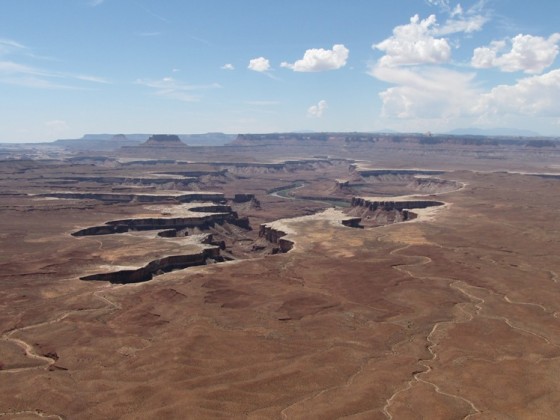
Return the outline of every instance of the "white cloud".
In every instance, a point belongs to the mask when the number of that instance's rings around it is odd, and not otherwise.
[[[75,75],[73,77],[79,80],[96,83],[104,84],[108,84],[110,83],[107,79],[100,77],[88,75]]]
[[[76,83],[68,83],[77,81],[108,84],[109,82],[105,79],[97,76],[78,74],[49,70],[13,61],[13,57],[18,58],[22,55],[28,58],[38,58],[25,46],[15,41],[7,39],[0,39],[0,57],[5,57],[5,59],[0,59],[0,83],[4,84],[21,86],[33,88],[54,89],[83,89],[83,86],[72,86]]]
[[[510,72],[521,71],[531,74],[540,73],[553,63],[559,51],[558,44],[560,41],[560,33],[556,33],[547,38],[536,36],[519,34],[509,41],[494,41],[489,46],[481,47],[475,49],[470,63],[476,68],[489,68],[496,67],[505,72]],[[500,55],[500,54],[507,46],[511,42],[511,50]]]
[[[436,38],[432,35],[433,31],[437,24],[435,15],[431,15],[424,20],[420,20],[419,16],[415,15],[410,20],[409,24],[395,27],[392,36],[377,44],[372,45],[372,48],[384,51],[385,55],[379,60],[379,64],[383,66],[413,65],[422,64],[433,64],[447,62],[451,56],[451,48],[447,40],[443,38]]]
[[[463,9],[461,5],[462,4],[457,4],[455,8],[450,11],[450,14],[452,18],[456,16],[461,16],[463,13]]]
[[[25,65],[10,61],[0,61],[0,83],[36,88],[53,89],[84,89],[80,86],[74,86],[63,83],[59,83],[60,79],[66,82],[70,80],[105,84],[109,83],[106,79],[95,76],[87,75],[78,75],[74,74],[50,71]]]
[[[201,100],[201,95],[191,93],[194,91],[204,90],[208,89],[221,88],[219,84],[215,83],[207,85],[190,85],[177,81],[174,78],[166,77],[159,80],[138,79],[135,84],[138,84],[155,89],[155,95],[161,96],[186,102],[195,102]]]
[[[477,97],[477,92],[473,85],[474,73],[464,73],[446,69],[433,67],[420,69],[396,68],[390,68],[383,66],[374,66],[369,74],[379,79],[398,86],[387,89],[379,94],[383,105],[382,115],[386,117],[409,118],[451,118],[460,116],[471,108]]]
[[[80,89],[74,86],[63,84],[57,83],[47,80],[32,76],[28,76],[8,77],[0,75],[0,83],[7,85],[19,86],[28,88],[45,89],[64,89],[75,90]]]
[[[490,116],[507,114],[518,115],[526,115],[536,117],[560,117],[560,109],[558,105],[560,102],[560,69],[556,69],[544,74],[528,77],[518,80],[514,85],[500,85],[495,87],[488,92],[480,96],[479,100],[473,111],[477,114]]]
[[[260,57],[252,59],[249,62],[248,69],[258,72],[267,72],[270,68],[270,64],[269,60],[263,57]]]
[[[66,84],[37,75],[31,72],[26,71],[22,72],[14,71],[17,67],[21,66],[14,63],[4,62],[0,62],[0,84],[19,86],[30,88],[45,89],[83,89],[83,88]]]
[[[454,6],[451,5],[449,0],[426,0],[430,5],[438,7],[440,10],[440,12],[448,14],[452,18],[459,15],[466,14],[474,14],[478,13],[483,10],[488,0],[479,0],[475,3],[471,5],[469,9],[465,12],[461,4],[459,2]]]
[[[22,74],[20,73],[29,74],[39,74],[39,71],[28,66],[20,64],[10,61],[0,61],[0,74]]]
[[[22,50],[27,48],[23,45],[15,41],[8,39],[0,39],[0,55],[4,55],[12,52],[16,50]]]
[[[332,50],[318,49],[307,49],[302,59],[298,60],[292,64],[285,62],[281,62],[281,67],[289,68],[297,72],[316,72],[330,70],[335,70],[345,66],[350,51],[343,44],[334,44]]]
[[[89,5],[93,7],[99,6],[100,5],[105,2],[103,1],[105,0],[90,0]]]
[[[511,85],[500,85],[484,92],[475,85],[475,74],[431,67],[421,68],[389,68],[381,66],[376,66],[370,70],[372,76],[397,86],[389,88],[379,94],[382,104],[382,117],[414,121],[429,120],[434,124],[465,119],[475,119],[478,124],[495,125],[500,121],[510,121],[510,124],[515,124],[515,119],[524,116],[534,118],[560,118],[560,109],[557,105],[560,101],[560,69],[556,69],[545,74],[523,78]]]
[[[444,12],[451,12],[451,8],[452,9],[450,5],[449,0],[427,0],[427,1],[430,5],[438,7]]]
[[[460,33],[466,33],[468,34],[482,30],[484,24],[488,22],[489,18],[484,11],[486,0],[478,0],[465,11],[459,2],[454,6],[451,5],[449,0],[427,0],[430,5],[438,7],[442,13],[447,14],[449,17],[441,27],[434,25],[432,30],[433,35],[446,35]]]
[[[320,118],[322,117],[324,112],[328,107],[327,101],[325,100],[321,100],[315,105],[313,105],[308,108],[307,113],[308,117]]]
[[[443,26],[435,29],[434,33],[438,35],[445,35],[457,33],[471,33],[476,32],[482,30],[484,24],[488,22],[488,18],[482,15],[464,16],[461,13],[458,18],[454,18],[447,20]]]
[[[235,68],[233,64],[229,63],[225,64],[221,67],[221,69],[226,70],[235,70]]]
[[[440,26],[433,15],[423,20],[416,16],[412,17],[409,24],[395,27],[392,36],[372,47],[386,53],[370,69],[370,75],[392,85],[378,94],[382,104],[381,117],[401,127],[422,127],[427,130],[441,130],[460,125],[505,126],[517,126],[521,122],[537,121],[550,127],[560,118],[560,69],[555,69],[545,74],[539,74],[554,64],[559,52],[560,32],[544,37],[521,34],[507,40],[496,41],[475,50],[471,63],[474,68],[488,68],[495,67],[507,72],[520,71],[534,75],[519,79],[515,83],[483,89],[474,71],[454,70],[449,68],[451,56],[451,46],[459,46],[457,36],[450,39],[445,37],[454,34],[468,35],[483,28],[491,16],[484,12],[484,1],[478,1],[467,10],[449,0],[425,0],[430,4],[439,7],[441,12],[448,15]]]

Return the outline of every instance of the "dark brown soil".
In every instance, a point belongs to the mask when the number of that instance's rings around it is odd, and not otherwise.
[[[9,161],[0,163],[0,223],[0,415],[9,418],[273,418],[454,419],[557,418],[560,407],[560,217],[560,183],[557,179],[492,171],[508,169],[534,171],[539,157],[482,162],[462,150],[462,172],[440,164],[452,153],[389,152],[383,157],[348,148],[335,159],[279,165],[227,165],[222,162],[267,162],[313,154],[306,149],[244,147],[190,151],[190,162],[80,164],[73,161]],[[76,237],[71,233],[113,220],[167,217],[181,205],[169,193],[165,199],[117,201],[48,198],[50,192],[157,194],[189,191],[218,192],[239,218],[248,217],[251,230],[224,223],[164,238],[151,230]],[[315,217],[284,222],[294,246],[290,252],[271,255],[275,246],[258,237],[260,224],[315,213],[330,206],[323,198],[350,199],[358,191],[363,197],[423,194],[446,204],[428,217],[358,230]],[[219,252],[230,261],[159,273],[148,282],[120,285],[79,279],[84,276],[143,265],[170,255],[191,255],[210,245],[188,239],[209,233],[226,246]],[[371,168],[380,167],[417,168],[419,155],[423,169],[445,169],[433,182],[416,182],[414,176],[361,177],[352,166],[359,157]],[[173,172],[190,172],[192,177],[152,183],[141,179]],[[341,187],[340,179],[363,185],[357,191]],[[254,199],[235,203],[234,194],[254,194]],[[269,194],[301,183],[283,196]],[[554,172],[553,164],[542,171]]]

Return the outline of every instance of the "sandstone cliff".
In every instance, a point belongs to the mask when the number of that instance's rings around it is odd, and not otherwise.
[[[137,283],[151,280],[155,276],[169,271],[207,264],[209,260],[216,262],[224,261],[220,255],[220,248],[216,246],[205,248],[196,253],[181,255],[172,255],[157,259],[150,262],[145,266],[133,269],[128,269],[112,272],[95,274],[81,277],[81,280],[87,280],[108,281],[112,283],[121,284]]]
[[[362,218],[363,223],[371,226],[391,224],[416,219],[423,210],[428,208],[444,206],[444,202],[432,200],[425,200],[412,197],[402,196],[404,197],[395,197],[391,200],[384,198],[372,198],[354,197],[352,200],[352,207],[348,212],[348,214]]]

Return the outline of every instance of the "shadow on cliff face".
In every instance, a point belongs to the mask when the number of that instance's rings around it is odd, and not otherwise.
[[[260,226],[258,236],[250,233],[252,230],[247,217],[240,218],[236,212],[229,206],[221,204],[202,204],[189,210],[205,214],[180,217],[159,217],[137,218],[109,221],[103,225],[84,228],[71,234],[76,237],[121,234],[137,231],[158,231],[157,236],[163,239],[188,236],[205,233],[206,237],[201,243],[208,245],[198,253],[179,255],[173,255],[151,261],[142,267],[83,276],[82,280],[108,281],[112,283],[125,284],[149,281],[155,276],[174,270],[237,259],[252,258],[266,255],[290,252],[294,246],[293,241],[285,238],[286,232],[266,224]],[[377,201],[373,199],[353,197],[351,209],[346,210],[347,218],[341,222],[344,226],[356,228],[371,227],[407,221],[417,217],[411,209],[439,206],[445,204],[438,201],[417,199],[407,200]],[[237,195],[233,202],[255,206],[254,197]]]
[[[184,217],[164,217],[134,218],[110,221],[100,226],[94,226],[76,231],[71,235],[76,237],[109,235],[114,234],[123,234],[141,231],[158,231],[156,236],[160,238],[177,238],[198,235],[202,235],[203,239],[194,239],[207,246],[202,251],[183,255],[174,255],[152,261],[142,267],[90,275],[81,277],[82,280],[108,281],[112,283],[125,284],[149,281],[155,276],[171,271],[184,269],[189,267],[217,263],[231,260],[248,258],[275,253],[274,245],[254,236],[248,217],[240,217],[228,205],[202,204],[196,207],[190,207],[190,211],[204,213],[199,216],[195,214]],[[232,202],[255,206],[255,198],[251,195],[236,195]]]
[[[136,269],[122,270],[114,272],[103,273],[85,276],[79,279],[89,281],[93,280],[102,281],[108,281],[114,284],[124,284],[144,282],[150,280],[155,276],[160,275],[175,270],[179,270],[194,266],[206,265],[206,264],[222,262],[226,260],[221,255],[218,247],[207,248],[196,254],[178,255],[170,256],[155,260],[140,268]]]
[[[103,225],[85,228],[71,234],[77,237],[83,236],[102,235],[121,233],[132,231],[167,230],[173,229],[177,231],[190,228],[192,229],[196,228],[202,231],[207,230],[217,224],[221,224],[228,223],[247,230],[251,229],[248,218],[239,216],[231,207],[226,205],[206,204],[201,204],[188,210],[195,213],[209,213],[200,216],[192,215],[184,217],[159,217],[137,218],[109,221]]]
[[[355,196],[352,200],[352,207],[346,213],[360,218],[363,226],[373,227],[408,221],[417,218],[417,214],[412,210],[417,209],[424,209],[430,207],[437,207],[446,204],[440,201],[415,199],[408,200],[374,200]]]

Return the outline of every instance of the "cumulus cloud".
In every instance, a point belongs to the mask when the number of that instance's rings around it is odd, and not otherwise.
[[[395,85],[378,94],[382,102],[382,116],[387,118],[410,119],[429,119],[442,121],[463,118],[473,118],[491,123],[499,118],[522,116],[545,118],[560,118],[560,110],[557,105],[560,101],[560,68],[547,73],[523,78],[510,85],[499,85],[487,91],[481,90],[475,82],[475,74],[455,71],[441,68],[391,68],[377,66],[371,69],[371,74],[376,78]]]
[[[524,78],[511,85],[500,85],[495,87],[488,92],[480,96],[480,98],[474,109],[474,113],[482,115],[495,115],[504,114],[523,115],[541,117],[560,117],[560,109],[557,107],[560,102],[560,69],[556,69],[544,74],[532,76]]]
[[[521,71],[531,74],[541,73],[543,71],[553,63],[559,51],[558,44],[560,41],[560,33],[554,33],[550,37],[546,38],[538,36],[526,35],[520,34],[508,41],[493,41],[489,46],[481,47],[475,49],[470,63],[476,68],[498,68],[505,72],[510,72]],[[500,54],[510,43],[511,49],[507,52]]]
[[[506,72],[522,71],[530,75],[509,84],[505,84],[486,89],[476,80],[477,75],[474,71],[456,70],[450,69],[451,45],[458,45],[456,37],[446,38],[454,33],[466,35],[482,29],[489,19],[483,8],[484,2],[479,1],[467,10],[449,0],[425,0],[440,9],[441,13],[447,14],[447,18],[439,25],[434,15],[422,20],[417,15],[412,17],[408,24],[395,27],[392,36],[372,47],[385,53],[370,69],[369,74],[375,78],[392,85],[378,94],[382,105],[382,117],[389,119],[399,119],[402,126],[406,125],[445,128],[455,125],[460,121],[486,125],[495,125],[499,122],[513,125],[524,118],[551,122],[560,118],[560,68],[541,74],[554,64],[559,52],[560,32],[547,37],[520,34],[510,39],[495,41],[486,46],[475,49],[471,61],[473,68],[498,68]]]
[[[252,59],[249,62],[248,69],[258,72],[267,72],[270,68],[270,64],[269,60],[263,57],[260,57]]]
[[[180,82],[170,77],[166,77],[158,80],[138,79],[135,83],[141,85],[151,88],[155,90],[154,95],[161,96],[186,102],[193,102],[201,100],[201,95],[193,93],[195,91],[218,88],[222,87],[216,83],[205,85],[191,85]]]
[[[292,69],[293,71],[300,72],[316,72],[339,69],[345,65],[350,51],[343,44],[335,44],[331,50],[326,50],[321,48],[317,49],[307,49],[302,59],[298,60],[292,64],[287,62],[282,62],[281,67]]]
[[[225,64],[221,67],[221,69],[226,70],[234,70],[235,68],[233,64],[229,63]]]
[[[409,24],[395,27],[392,36],[377,44],[373,44],[372,48],[385,52],[385,55],[379,61],[380,66],[390,66],[444,63],[449,60],[451,56],[451,48],[448,42],[445,38],[437,38],[433,36],[433,29],[437,26],[437,21],[435,15],[431,15],[424,20],[420,20],[419,16],[415,15],[410,20]]]
[[[475,73],[466,73],[440,68],[411,69],[407,68],[389,68],[385,66],[376,66],[371,69],[370,74],[375,77],[386,82],[397,85],[382,91],[379,95],[382,102],[382,113],[384,117],[409,118],[448,118],[457,117],[468,111],[477,98],[477,92],[473,85]]]
[[[322,117],[324,112],[328,107],[327,101],[325,100],[321,100],[315,105],[313,105],[308,108],[307,113],[308,117],[318,118]]]

